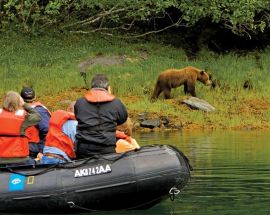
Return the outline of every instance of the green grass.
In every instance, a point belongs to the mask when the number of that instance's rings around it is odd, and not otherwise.
[[[108,55],[121,55],[126,57],[124,64],[120,65],[105,66],[99,65],[87,70],[87,78],[89,82],[94,73],[104,73],[109,76],[114,93],[119,97],[137,96],[141,99],[126,104],[130,110],[154,112],[163,115],[170,115],[179,117],[183,122],[195,122],[203,124],[207,121],[214,124],[221,124],[225,126],[232,127],[242,124],[254,124],[259,125],[263,123],[254,116],[246,117],[236,113],[244,105],[243,101],[261,99],[270,103],[270,81],[269,77],[270,65],[270,50],[260,53],[253,53],[243,56],[239,56],[235,54],[219,55],[203,49],[196,60],[189,61],[183,50],[167,45],[162,44],[154,40],[152,42],[136,40],[136,41],[100,37],[99,35],[86,36],[78,35],[55,35],[33,36],[20,35],[10,32],[1,35],[0,40],[1,53],[0,58],[0,93],[2,94],[8,90],[14,90],[18,91],[25,85],[33,86],[36,90],[38,95],[55,95],[71,88],[84,86],[83,78],[79,75],[78,63],[84,60],[99,54]],[[217,108],[217,112],[206,114],[200,111],[185,111],[178,105],[163,100],[161,95],[159,100],[153,103],[149,101],[157,77],[160,72],[169,68],[182,68],[189,65],[204,69],[207,68],[219,82],[220,86],[213,91],[197,82],[196,86],[197,96],[207,101]],[[173,98],[177,101],[184,97],[183,86],[172,91]],[[243,84],[247,79],[253,83],[253,89],[248,91],[243,89]],[[270,120],[269,109],[263,113],[264,120]],[[255,54],[259,56],[259,60],[255,58]]]

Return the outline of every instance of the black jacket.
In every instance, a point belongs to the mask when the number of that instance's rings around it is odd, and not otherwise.
[[[75,116],[78,122],[76,138],[77,142],[77,156],[82,158],[81,154],[93,154],[110,152],[115,151],[116,136],[115,135],[116,130],[116,126],[124,123],[127,119],[128,114],[126,108],[121,101],[110,94],[106,90],[100,89],[92,89],[84,97],[77,100],[75,106]]]

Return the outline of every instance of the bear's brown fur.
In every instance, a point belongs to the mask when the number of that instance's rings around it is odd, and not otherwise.
[[[170,69],[166,70],[159,75],[156,83],[154,91],[152,97],[152,99],[157,99],[160,94],[160,93],[164,92],[164,96],[166,100],[170,98],[171,89],[174,88],[184,85],[184,93],[186,94],[190,93],[192,96],[196,97],[195,88],[195,84],[197,80],[201,82],[206,85],[211,85],[211,79],[209,74],[203,70],[190,66],[189,66],[182,69]]]

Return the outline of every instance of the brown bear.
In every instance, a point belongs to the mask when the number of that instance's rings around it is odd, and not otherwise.
[[[174,88],[184,85],[184,93],[186,94],[190,93],[192,96],[196,97],[195,89],[195,85],[196,81],[197,80],[201,82],[206,85],[211,85],[211,78],[209,74],[203,70],[190,66],[189,66],[182,69],[169,69],[159,74],[156,84],[152,97],[152,99],[157,99],[161,92],[164,92],[164,96],[166,100],[170,98],[171,89]]]

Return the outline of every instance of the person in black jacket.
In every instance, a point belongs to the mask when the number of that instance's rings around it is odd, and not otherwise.
[[[127,119],[128,115],[127,110],[123,103],[113,95],[111,93],[109,82],[107,78],[104,74],[96,74],[93,78],[91,82],[91,89],[87,92],[83,98],[79,98],[76,102],[74,107],[75,111],[75,116],[78,122],[77,129],[76,139],[77,149],[77,158],[83,158],[88,157],[92,155],[99,154],[103,154],[115,152],[116,142],[116,126],[124,123]]]

